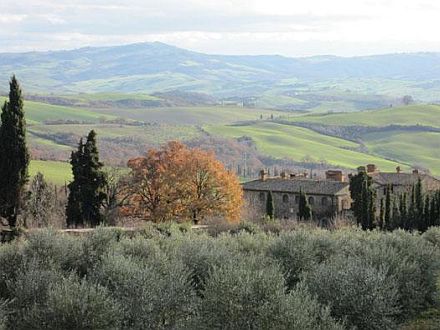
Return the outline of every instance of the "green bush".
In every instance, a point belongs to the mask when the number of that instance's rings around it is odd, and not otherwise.
[[[93,275],[94,280],[109,289],[114,297],[119,303],[123,311],[123,326],[132,329],[164,329],[182,327],[189,315],[193,313],[196,303],[196,297],[189,281],[189,274],[186,268],[179,262],[165,261],[161,263],[154,261],[150,264],[142,263],[120,255],[107,255]]]
[[[350,257],[338,257],[322,263],[304,275],[304,281],[312,295],[315,295],[322,304],[331,305],[331,315],[340,320],[346,320],[348,325],[360,329],[395,329],[397,324],[396,319],[399,313],[397,282],[391,277],[387,276],[388,268],[377,269],[364,260]]]
[[[0,244],[0,299],[14,299],[13,295],[9,292],[7,283],[15,281],[23,262],[22,247],[22,243],[15,242],[10,243]]]
[[[208,280],[203,294],[204,298],[200,306],[199,317],[191,327],[201,329],[325,329],[342,329],[330,317],[328,311],[322,308],[303,290],[294,291],[290,294],[285,293],[285,282],[281,271],[278,266],[263,263],[257,258],[244,258],[238,263],[225,261],[222,266],[215,268]]]
[[[44,229],[33,232],[27,236],[27,239],[23,249],[23,255],[26,260],[32,260],[40,263],[49,265],[50,264],[59,266],[63,270],[69,273],[73,270],[78,268],[83,261],[83,257],[81,243],[80,239],[69,236],[56,233],[54,230],[48,229]]]
[[[437,247],[440,248],[440,227],[430,227],[422,236],[423,238]]]
[[[62,329],[120,329],[121,315],[120,308],[116,301],[113,299],[107,289],[101,286],[91,283],[84,279],[79,282],[75,276],[71,276],[51,285],[46,302],[42,304],[35,305],[33,309],[28,312],[25,318],[29,329],[51,329],[55,330]]]
[[[286,276],[287,285],[291,289],[297,284],[300,279],[301,274],[305,271],[311,270],[318,264],[325,260],[335,253],[335,244],[327,232],[321,231],[310,232],[312,231],[299,230],[301,231],[288,232],[284,233],[272,243],[268,250],[268,255],[280,263]]]
[[[0,299],[0,330],[5,330],[7,329],[8,315],[9,306],[8,301]]]

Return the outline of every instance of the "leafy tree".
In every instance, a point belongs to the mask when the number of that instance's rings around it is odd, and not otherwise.
[[[195,223],[209,216],[224,216],[230,220],[235,220],[239,218],[242,202],[242,190],[236,175],[226,170],[222,163],[215,159],[214,154],[197,149],[191,149],[176,141],[169,143],[160,150],[150,149],[147,156],[129,160],[128,165],[131,169],[131,179],[126,186],[126,190],[131,193],[129,204],[122,209],[126,215],[137,216],[157,222],[162,222],[173,218],[185,220],[191,220]]]
[[[300,190],[299,205],[299,209],[298,216],[300,220],[310,220],[312,217],[312,210],[310,205],[309,204],[307,196],[302,190]]]
[[[273,197],[273,195],[271,191],[269,191],[268,196],[266,202],[266,214],[270,219],[274,219],[275,209]]]
[[[0,216],[4,217],[11,228],[15,227],[17,223],[17,218],[21,202],[23,190],[28,178],[28,168],[30,157],[26,143],[26,125],[23,106],[22,90],[15,76],[12,76],[10,83],[9,100],[5,102],[2,108],[0,134]]]
[[[101,213],[101,207],[106,197],[104,190],[106,186],[106,176],[102,168],[103,164],[99,160],[99,155],[96,143],[96,134],[93,130],[89,132],[85,145],[82,139],[80,140],[77,151],[71,153],[71,161],[73,176],[73,181],[68,185],[69,191],[68,203],[66,209],[67,225],[81,226],[87,223],[93,227],[99,224],[103,221],[103,217]]]
[[[35,225],[40,226],[48,226],[51,214],[55,206],[55,195],[53,187],[48,184],[44,177],[42,173],[38,172],[32,180],[30,185],[30,189],[26,200],[25,209],[25,214],[31,218]]]

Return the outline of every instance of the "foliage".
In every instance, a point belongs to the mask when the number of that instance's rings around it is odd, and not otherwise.
[[[56,206],[56,192],[54,187],[47,183],[42,173],[38,172],[34,177],[31,182],[26,200],[25,199],[24,212],[25,226],[32,222],[32,227],[47,227],[50,222],[50,219]]]
[[[321,264],[315,269],[305,275],[305,282],[311,293],[316,296],[321,303],[331,305],[331,314],[339,320],[346,320],[348,325],[357,327],[361,329],[391,329],[396,328],[396,318],[399,312],[397,288],[397,284],[392,277],[387,277],[387,270],[385,267],[378,270],[363,261],[352,258],[339,258]]]
[[[212,238],[205,233],[166,223],[155,224],[136,234],[99,227],[85,236],[70,236],[50,230],[40,230],[32,232],[13,242],[0,245],[0,304],[7,309],[0,311],[0,326],[2,317],[8,329],[50,329],[72,327],[80,329],[100,328],[121,329],[262,329],[394,329],[436,306],[439,290],[437,283],[440,267],[440,250],[437,228],[430,229],[422,235],[403,231],[386,232],[347,229],[334,231],[302,229],[282,232],[278,235],[268,234],[254,226],[249,230],[237,230],[231,233],[224,232]]]
[[[93,130],[88,133],[86,144],[80,139],[77,151],[71,153],[71,161],[73,176],[73,180],[68,186],[70,191],[66,210],[67,224],[70,226],[82,226],[86,224],[94,227],[100,224],[103,220],[101,209],[104,201],[107,197],[104,191],[107,183],[106,176],[102,169],[103,165],[99,160],[98,150],[96,144],[96,134]]]
[[[298,212],[298,216],[299,220],[305,220],[307,221],[312,219],[312,209],[310,205],[306,194],[301,190],[300,189],[299,201]]]
[[[275,208],[274,204],[273,195],[271,191],[269,191],[266,201],[266,214],[270,219],[274,219],[275,212]]]
[[[336,329],[341,328],[330,317],[304,290],[299,290],[286,295],[285,291],[284,280],[277,266],[263,263],[257,258],[243,260],[239,265],[227,261],[213,271],[207,282],[204,292],[204,297],[200,312],[199,328],[226,329],[267,329],[271,328],[282,329]],[[310,304],[304,308],[306,303]]]
[[[375,210],[376,200],[376,195],[374,190],[372,187],[372,178],[368,176],[365,170],[359,170],[358,174],[351,177],[350,180],[350,190],[352,201],[353,199],[352,210],[357,222],[364,230],[372,229],[376,226],[375,220],[376,208]]]
[[[241,187],[236,176],[226,170],[222,164],[216,160],[213,154],[196,149],[190,149],[177,142],[170,142],[160,150],[150,149],[146,157],[133,159],[127,163],[132,170],[132,180],[127,184],[127,188],[132,194],[129,203],[125,209],[125,214],[138,215],[156,222],[161,222],[172,219],[192,220],[196,223],[208,216],[224,216],[232,221],[238,218],[242,202],[242,192]]]
[[[22,198],[24,187],[28,179],[28,168],[30,157],[26,142],[26,122],[24,116],[22,92],[19,84],[15,76],[12,76],[10,83],[9,100],[4,103],[1,114],[0,139],[0,216],[6,218],[10,227],[15,227],[17,223],[17,218]]]

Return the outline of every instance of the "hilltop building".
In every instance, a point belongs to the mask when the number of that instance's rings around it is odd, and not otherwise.
[[[307,195],[308,201],[312,208],[314,218],[324,224],[336,215],[341,214],[350,209],[351,203],[349,188],[349,183],[345,181],[342,171],[326,171],[326,179],[319,180],[308,178],[307,174],[286,174],[284,171],[279,177],[269,177],[265,171],[261,171],[259,179],[244,183],[243,186],[244,196],[248,207],[252,209],[259,215],[265,215],[266,209],[266,202],[269,192],[272,192],[275,208],[275,217],[281,219],[296,219],[299,209],[299,196],[301,191]]]

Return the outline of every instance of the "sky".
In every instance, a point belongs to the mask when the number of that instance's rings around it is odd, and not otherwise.
[[[328,55],[351,56],[403,52],[440,51],[440,1],[435,0],[223,0],[21,0],[0,0],[0,52],[19,52],[26,51],[70,49],[87,46],[117,45],[139,42],[160,41],[180,47],[206,53],[219,54],[277,54],[295,57],[299,56]]]

